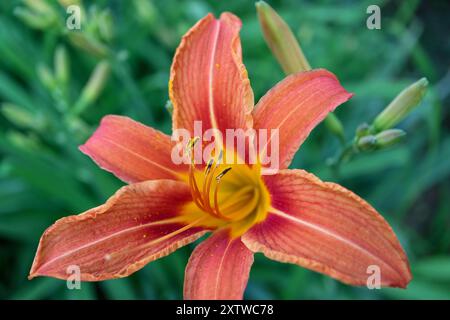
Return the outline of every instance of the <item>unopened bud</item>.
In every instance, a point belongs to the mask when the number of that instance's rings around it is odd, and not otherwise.
[[[43,84],[47,89],[53,90],[55,86],[55,80],[53,75],[51,71],[46,65],[42,64],[38,64],[37,69],[37,73],[38,77]]]
[[[396,144],[402,141],[406,135],[406,132],[402,130],[398,129],[388,129],[390,130],[386,130],[379,133],[375,136],[376,140],[376,144],[378,148],[385,148]]]
[[[31,111],[24,108],[11,103],[6,102],[2,104],[2,105],[0,110],[4,117],[10,121],[10,122],[19,127],[26,128],[40,129],[43,125],[42,117],[37,117],[36,114]]]
[[[325,118],[324,122],[327,128],[342,141],[345,141],[345,137],[344,130],[343,126],[341,122],[337,117],[337,116],[332,113],[329,113],[327,117]]]
[[[95,101],[100,94],[104,87],[109,76],[110,72],[110,64],[106,61],[101,61],[96,67],[87,83],[83,89],[82,93],[73,110],[72,109],[73,114],[79,114],[84,111],[87,106]]]
[[[356,130],[356,137],[359,138],[368,135],[370,132],[370,127],[367,123],[363,123],[359,125]]]
[[[113,18],[111,12],[111,11],[105,9],[99,13],[97,19],[99,30],[100,35],[104,40],[108,42],[112,40],[114,36],[114,25]]]
[[[27,8],[21,7],[16,7],[14,10],[14,15],[16,16],[31,28],[43,30],[49,28],[54,22],[53,17],[44,15],[42,14],[36,13]]]
[[[56,49],[54,59],[55,77],[57,81],[63,84],[65,84],[68,82],[70,69],[69,66],[69,61],[67,53],[67,51],[64,46],[60,46]]]
[[[23,2],[32,10],[38,13],[45,15],[55,15],[55,12],[52,6],[44,0],[24,0]]]
[[[286,74],[290,74],[302,71],[310,70],[311,68],[302,51],[300,46],[286,22],[279,16],[273,8],[263,1],[258,1],[256,5],[259,20],[266,42],[282,67]]]
[[[364,136],[358,139],[356,145],[359,150],[364,151],[374,150],[376,147],[376,137],[372,135],[367,135],[369,136]]]
[[[374,129],[378,132],[391,128],[402,120],[420,103],[426,92],[428,82],[426,78],[422,78],[402,91],[376,118],[373,124]]]
[[[68,7],[72,5],[81,5],[80,0],[58,0],[59,3],[64,7]]]
[[[81,32],[68,32],[68,37],[72,44],[85,51],[97,57],[106,57],[109,53],[109,49],[102,43],[96,39],[91,36]]]

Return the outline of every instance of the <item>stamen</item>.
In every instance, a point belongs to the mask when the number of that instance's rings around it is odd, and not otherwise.
[[[194,147],[196,143],[200,140],[200,137],[196,136],[195,137],[191,139],[187,145],[188,152],[189,151],[191,151]]]
[[[209,212],[211,212],[214,210],[213,209],[210,204],[210,193],[212,177],[213,177],[216,170],[218,166],[217,163],[216,164],[213,168],[212,171],[208,172],[208,175],[206,175],[203,187],[203,192],[205,205]]]
[[[223,150],[221,149],[218,156],[217,163],[218,164],[220,164],[222,162],[223,156]]]
[[[189,176],[189,183],[192,197],[194,201],[198,207],[204,210],[204,205],[202,197],[197,184],[196,181],[194,171],[195,168],[194,157],[192,156],[194,147],[196,144],[200,139],[197,135],[196,137],[192,138],[187,145],[186,151],[189,157],[190,157]]]
[[[214,210],[216,215],[221,218],[227,220],[231,220],[231,219],[221,213],[219,208],[218,201],[218,192],[220,185],[221,180],[225,174],[231,170],[231,167],[227,167],[229,168],[224,169],[220,174],[216,176],[216,185],[214,193]]]
[[[214,160],[212,157],[208,162],[207,167],[205,169],[205,175],[206,177],[209,173],[214,162]]]
[[[231,170],[231,167],[229,167],[225,169],[217,176],[216,177],[216,181],[219,182],[222,177],[228,172]]]

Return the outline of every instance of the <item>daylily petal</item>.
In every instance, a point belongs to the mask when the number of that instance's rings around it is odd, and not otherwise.
[[[242,299],[253,260],[253,253],[242,243],[240,238],[231,238],[228,230],[222,230],[216,232],[196,247],[191,256],[185,271],[184,298],[193,300],[200,299]]]
[[[288,167],[295,153],[314,127],[324,119],[328,113],[332,111],[339,105],[349,99],[352,95],[345,90],[340,84],[336,76],[326,70],[319,69],[311,71],[298,73],[287,77],[276,85],[263,96],[255,107],[254,116],[254,127],[256,130],[261,129],[268,129],[268,137],[273,134],[273,129],[279,129],[279,159],[280,169],[284,169]],[[266,149],[271,150],[271,139],[269,139]],[[264,145],[259,147],[259,151],[265,150]]]
[[[266,220],[255,226],[242,236],[242,240],[253,252],[262,252],[268,257],[277,261],[293,263],[328,275],[345,283],[355,285],[366,285],[372,268],[379,267],[382,286],[405,287],[411,279],[411,275],[407,258],[392,229],[377,211],[352,192],[334,183],[324,183],[313,175],[301,170],[281,170],[279,174],[264,177],[265,181],[272,196],[272,208]]]
[[[148,263],[166,255],[195,240],[205,233],[204,229],[181,223],[178,215],[183,205],[192,199],[188,188],[184,183],[170,180],[155,180],[135,184],[123,187],[103,205],[89,210],[82,214],[63,218],[47,229],[41,238],[29,277],[48,276],[64,279],[68,278],[73,272],[69,267],[74,266],[80,267],[81,281],[98,281],[108,279],[124,277],[138,270]]]
[[[133,183],[147,180],[162,179],[178,179],[178,172],[187,170],[186,165],[177,165],[172,161],[171,156],[172,149],[175,144],[168,135],[123,116],[108,115],[103,118],[99,127],[84,145],[80,146],[80,150],[94,160],[101,168],[111,172],[122,180],[128,183]]]
[[[209,14],[192,27],[184,36],[173,60],[169,85],[169,95],[174,107],[173,118],[173,129],[182,128],[194,132],[194,120],[202,121],[203,131],[214,127],[225,133],[225,129],[244,128],[251,125],[251,111],[253,107],[253,95],[245,67],[242,62],[241,47],[239,33],[241,22],[237,17],[230,13],[224,13],[216,20],[213,15]]]

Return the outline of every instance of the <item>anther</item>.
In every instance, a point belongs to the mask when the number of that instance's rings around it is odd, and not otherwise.
[[[217,162],[219,165],[222,161],[223,156],[223,152],[222,149],[221,149],[218,156]]]
[[[208,161],[207,166],[205,170],[205,175],[207,176],[209,173],[214,162],[214,159],[212,158]]]
[[[188,144],[189,149],[190,148],[193,148],[195,145],[200,139],[200,137],[196,136],[190,140]]]
[[[229,168],[224,169],[221,173],[216,176],[216,181],[219,182],[225,174],[229,172],[231,169],[231,167],[227,167]]]

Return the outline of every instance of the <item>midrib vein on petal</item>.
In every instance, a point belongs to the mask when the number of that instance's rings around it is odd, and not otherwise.
[[[221,276],[221,274],[226,255],[231,244],[231,241],[228,241],[227,245],[224,251],[219,264],[216,276],[215,286],[214,291],[214,299],[217,299],[218,293],[217,295],[219,284],[219,279]]]
[[[97,244],[129,232],[135,231],[141,229],[152,226],[157,225],[161,225],[175,223],[182,221],[177,217],[158,221],[153,221],[148,223],[135,226],[125,229],[119,231],[99,239],[76,248],[54,258],[41,265],[39,269],[40,269],[57,261],[73,254],[89,247],[95,246]]]
[[[130,153],[139,158],[161,169],[166,171],[175,176],[177,176],[177,172],[176,172],[153,161],[152,160],[145,157],[120,144],[117,143],[112,140],[102,137],[101,139],[125,151]]]
[[[287,219],[315,230],[328,236],[336,239],[354,248],[375,259],[380,261],[387,266],[396,273],[401,276],[400,272],[394,268],[386,261],[370,252],[366,249],[355,243],[334,233],[333,232],[322,227],[300,219],[300,218],[290,215],[282,211],[272,207],[269,211],[274,214],[283,218]]]
[[[211,124],[213,129],[218,129],[218,126],[214,108],[214,91],[213,93],[214,79],[215,61],[218,42],[220,32],[221,22],[218,20],[216,20],[214,25],[213,34],[212,33],[213,40],[211,54],[209,62],[208,77],[208,102],[209,112]]]
[[[284,125],[288,118],[289,118],[300,108],[301,108],[311,100],[313,100],[318,96],[323,94],[328,88],[329,87],[325,87],[315,92],[306,99],[301,102],[298,104],[284,116],[284,118],[279,122],[275,128],[271,128],[271,132],[272,132],[264,146],[259,153],[260,154],[264,154],[273,137],[274,133],[274,129],[278,129],[278,130]],[[311,82],[307,84],[305,88],[302,89],[305,91],[309,90],[309,88],[316,85],[312,80]]]

